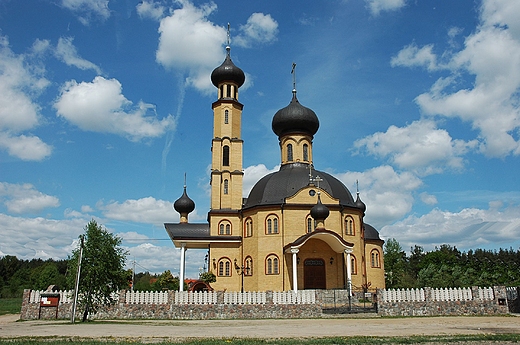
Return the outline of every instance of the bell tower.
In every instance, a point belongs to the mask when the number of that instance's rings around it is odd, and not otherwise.
[[[217,100],[212,104],[213,116],[212,160],[211,173],[211,202],[210,219],[213,215],[220,214],[220,218],[223,213],[237,214],[242,207],[242,196],[243,174],[242,163],[243,141],[241,137],[241,118],[243,106],[238,100],[239,94],[239,89],[245,81],[245,73],[233,63],[230,56],[229,35],[229,24],[228,26],[228,44],[226,48],[226,57],[223,63],[212,72],[211,81],[217,89]],[[215,224],[211,221],[212,234],[216,231]]]

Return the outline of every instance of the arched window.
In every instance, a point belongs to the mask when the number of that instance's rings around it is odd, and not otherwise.
[[[354,221],[353,221],[352,217],[348,216],[345,219],[345,225],[344,223],[345,229],[345,234],[348,235],[352,236],[355,235]]]
[[[308,233],[313,232],[316,228],[317,224],[316,220],[314,220],[309,214],[306,219],[306,232]]]
[[[287,160],[289,161],[293,161],[293,148],[292,144],[288,144],[287,147]]]
[[[308,146],[309,145],[305,144],[303,146],[303,159],[304,161],[308,161],[309,160],[308,153]]]
[[[375,268],[379,268],[381,267],[380,262],[380,255],[378,250],[375,249],[371,251],[371,267]]]
[[[311,216],[310,218],[309,216],[307,219],[307,233],[309,233],[313,231],[312,220]]]
[[[218,263],[218,276],[224,276],[222,277],[231,276],[231,261],[227,258],[221,258]]]
[[[266,229],[265,233],[268,234],[278,234],[279,232],[279,223],[278,218],[276,215],[272,214],[270,216],[269,214],[266,220]]]
[[[227,86],[227,93],[226,97],[230,98],[231,96],[231,86],[229,83]]]
[[[248,276],[252,276],[253,274],[253,261],[251,257],[249,255],[245,260],[245,268],[244,275]]]
[[[223,166],[229,166],[229,146],[225,145],[223,148],[223,158],[222,162]]]
[[[229,123],[229,111],[227,110],[225,110],[224,117],[224,123],[227,124]]]
[[[229,190],[229,182],[226,178],[223,183],[223,194],[227,195],[229,191],[228,188]]]
[[[270,254],[266,259],[266,274],[269,275],[278,275],[279,273],[279,260],[277,256],[273,254]]]
[[[223,220],[219,225],[219,235],[232,235],[231,224],[229,221],[225,220]]]
[[[353,275],[357,274],[357,265],[355,255],[354,257],[351,253],[351,274]]]
[[[252,219],[250,218],[248,218],[245,223],[245,232],[244,237],[252,237]]]

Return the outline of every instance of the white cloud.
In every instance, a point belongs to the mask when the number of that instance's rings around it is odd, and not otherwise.
[[[407,1],[403,0],[365,0],[369,8],[371,13],[376,16],[380,14],[380,12],[397,10],[405,6]]]
[[[397,55],[391,58],[391,66],[394,67],[398,66],[409,67],[426,67],[429,71],[433,71],[439,68],[437,65],[437,59],[436,55],[432,52],[433,48],[432,44],[420,48],[414,43],[413,43],[403,48]]]
[[[146,223],[158,225],[162,227],[163,223],[168,222],[174,222],[179,220],[179,215],[173,208],[173,202],[162,200],[158,200],[152,197],[147,197],[139,199],[130,199],[123,202],[111,202],[105,205],[102,201],[95,206],[102,211],[104,216],[109,219],[142,223]],[[199,216],[196,209],[194,212],[190,213],[189,218],[190,221],[204,220],[206,216]]]
[[[419,195],[422,202],[428,205],[434,205],[438,203],[436,196],[426,193],[428,192],[424,192]]]
[[[165,67],[187,74],[187,84],[207,93],[214,90],[209,78],[210,72],[224,60],[224,54],[223,45],[226,41],[226,30],[222,27],[218,26],[211,22],[207,18],[217,7],[213,2],[196,7],[188,1],[179,1],[182,7],[173,11],[171,15],[161,20],[159,30],[160,35],[158,48],[156,54],[156,60]]]
[[[50,207],[57,207],[60,205],[58,197],[48,195],[36,190],[32,184],[13,184],[2,182],[0,182],[0,199],[6,206],[9,212],[20,214],[25,213],[35,213]]]
[[[232,41],[240,46],[249,47],[259,44],[267,44],[276,40],[278,31],[278,23],[269,14],[257,13],[253,13],[248,19],[245,25],[241,25],[239,29],[241,33]]]
[[[58,58],[65,63],[70,66],[74,66],[80,69],[85,70],[92,69],[98,74],[102,73],[101,69],[93,63],[80,57],[75,46],[72,43],[74,38],[70,37],[61,37],[58,42],[55,53]]]
[[[244,169],[243,188],[243,197],[247,197],[253,187],[260,179],[268,174],[279,171],[280,165],[275,166],[273,169],[269,169],[263,164],[256,165],[250,166]]]
[[[21,259],[42,258],[64,259],[72,253],[72,249],[76,247],[74,244],[88,222],[88,219],[75,218],[68,220],[58,220],[42,218],[43,217],[31,218],[15,217],[3,214],[0,214],[0,237],[3,239],[0,242],[0,252],[9,255],[14,255]]]
[[[416,172],[422,174],[441,173],[444,167],[448,167],[454,169],[461,169],[464,164],[462,157],[467,151],[477,145],[476,141],[467,142],[452,139],[446,130],[438,129],[434,121],[430,120],[418,120],[405,127],[390,126],[386,132],[379,132],[358,140],[354,144],[356,148],[360,149],[365,148],[370,154],[384,158],[389,158],[392,163],[404,169],[414,170]]]
[[[508,208],[502,211],[495,208],[491,208],[487,210],[472,208],[466,208],[457,213],[435,209],[429,213],[418,217],[413,215],[392,225],[383,227],[380,233],[385,239],[396,238],[404,248],[409,248],[415,245],[420,245],[430,250],[442,244],[449,244],[462,249],[466,249],[482,247],[489,243],[493,243],[507,248],[520,237],[520,208],[517,206]]]
[[[366,221],[377,228],[395,221],[401,218],[411,211],[414,200],[413,193],[422,185],[422,181],[412,173],[408,172],[397,173],[391,166],[381,166],[362,172],[347,172],[334,175],[339,179],[347,186],[355,186],[357,180],[359,182],[361,199],[367,206],[366,217]]]
[[[84,130],[122,135],[133,141],[138,141],[144,138],[152,138],[162,136],[166,131],[175,128],[175,118],[171,115],[159,120],[156,115],[154,106],[140,101],[136,108],[122,93],[122,85],[115,79],[108,79],[98,76],[91,83],[87,82],[78,83],[73,80],[66,83],[63,87],[60,96],[53,106],[57,109],[57,114],[73,124]]]
[[[104,20],[110,17],[110,11],[108,7],[109,0],[62,0],[61,5],[65,8],[69,9],[77,15],[80,22],[85,25],[89,25],[90,21],[93,16],[98,17]]]
[[[449,117],[456,117],[471,124],[473,128],[479,131],[480,151],[490,157],[503,157],[511,154],[520,155],[520,143],[517,134],[520,128],[520,26],[517,19],[520,15],[520,6],[517,2],[501,0],[486,0],[482,2],[480,23],[475,32],[466,37],[462,50],[454,53],[450,51],[442,55],[450,59],[443,65],[450,70],[450,75],[439,78],[432,86],[429,92],[419,95],[415,100],[425,115],[439,115]],[[424,66],[431,69],[435,66],[434,55],[429,53],[427,47],[418,49],[412,45],[404,49],[392,61],[393,65],[410,66]],[[473,86],[469,88],[461,88],[458,83],[460,76],[466,74],[474,76]]]
[[[166,8],[162,3],[151,0],[146,0],[139,3],[136,8],[138,15],[142,18],[147,18],[159,21],[164,15]]]
[[[9,47],[8,39],[0,35],[0,149],[4,149],[12,156],[25,160],[42,160],[51,154],[52,148],[35,135],[25,135],[20,133],[33,129],[41,123],[40,107],[34,99],[48,86],[49,81],[42,76],[45,72],[38,63],[30,64],[28,55],[16,55]],[[43,41],[40,45],[35,42],[34,51],[41,49],[45,50]]]

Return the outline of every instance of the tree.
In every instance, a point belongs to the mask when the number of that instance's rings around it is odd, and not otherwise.
[[[178,290],[179,288],[179,279],[178,277],[174,277],[170,271],[171,270],[167,270],[161,274],[158,278],[156,282],[152,284],[152,287],[156,290]]]
[[[117,301],[114,293],[128,285],[128,272],[124,269],[127,253],[124,249],[120,247],[121,242],[121,238],[109,232],[104,228],[97,224],[96,220],[91,220],[85,228],[85,232],[83,235],[84,243],[78,292],[79,292],[79,306],[83,308],[83,321],[86,321],[89,313],[96,313],[100,306],[113,304]],[[73,252],[69,262],[69,272],[76,272],[80,250],[79,246]],[[75,274],[69,274],[69,281],[73,287],[75,278]]]
[[[406,255],[398,241],[394,238],[391,238],[385,243],[384,248],[385,277],[386,288],[393,288],[400,287],[405,274],[406,260]]]

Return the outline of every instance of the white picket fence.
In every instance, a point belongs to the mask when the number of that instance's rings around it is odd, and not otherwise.
[[[436,301],[465,301],[472,300],[477,298],[481,300],[494,300],[494,295],[493,288],[488,287],[486,288],[478,288],[478,296],[473,296],[471,288],[436,288],[430,290],[431,295],[429,300]],[[402,302],[406,301],[413,302],[422,302],[426,301],[426,291],[421,287],[420,289],[396,289],[382,290],[381,294],[383,302]]]
[[[144,292],[136,291],[126,291],[125,296],[125,304],[169,304],[169,291],[148,291]],[[301,290],[296,292],[291,291],[277,292],[273,292],[273,304],[316,304],[316,296],[314,290]],[[205,291],[201,292],[180,292],[177,291],[173,292],[173,304],[218,304],[218,293]],[[223,292],[223,304],[235,305],[236,304],[267,304],[267,292]],[[67,291],[59,291],[60,297],[60,304],[67,303],[72,303],[74,294],[72,289]],[[30,293],[29,303],[39,303],[42,295],[45,291],[32,290]],[[115,293],[113,297],[117,298],[119,293]]]

